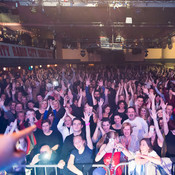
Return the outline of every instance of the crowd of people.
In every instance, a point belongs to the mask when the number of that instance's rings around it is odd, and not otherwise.
[[[174,162],[175,150],[175,70],[159,65],[128,65],[96,65],[92,66],[86,65],[61,65],[56,67],[44,68],[29,70],[22,69],[9,72],[2,72],[0,79],[0,133],[6,135],[36,125],[32,134],[20,139],[17,144],[17,148],[26,152],[26,156],[22,163],[33,165],[48,165],[52,164],[57,165],[60,175],[86,175],[88,171],[91,175],[105,175],[107,171],[104,167],[92,168],[91,165],[96,163],[105,165],[109,168],[112,175],[117,164],[121,162],[129,162],[130,165],[128,170],[129,174],[157,174],[168,173],[167,169],[161,166],[164,163],[162,158],[165,157]],[[20,172],[16,169],[11,169],[7,172],[15,174],[26,174],[19,168]],[[115,175],[121,175],[125,168],[118,167]],[[46,172],[50,175],[54,174],[54,168],[48,168]],[[44,169],[38,168],[37,170],[38,174],[44,174]],[[32,175],[32,170],[28,169]],[[172,173],[170,168],[169,174]]]

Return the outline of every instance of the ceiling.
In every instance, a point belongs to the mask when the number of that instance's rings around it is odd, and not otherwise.
[[[76,41],[79,40],[91,42],[96,42],[100,36],[107,36],[111,40],[113,35],[115,37],[120,34],[125,40],[132,43],[135,42],[143,42],[146,47],[151,47],[153,42],[159,44],[163,41],[165,41],[170,37],[174,35],[175,31],[175,8],[154,7],[123,7],[113,8],[106,5],[103,5],[99,7],[78,7],[56,6],[51,7],[41,6],[19,6],[14,8],[13,3],[5,3],[5,6],[3,2],[0,6],[0,10],[6,6],[7,10],[5,13],[4,11],[0,13],[0,19],[1,25],[5,25],[13,30],[22,30],[35,31],[32,29],[37,29],[41,36],[46,38],[52,37],[53,32],[56,33],[59,38],[65,38]],[[125,21],[126,17],[132,17],[132,24],[126,24]]]

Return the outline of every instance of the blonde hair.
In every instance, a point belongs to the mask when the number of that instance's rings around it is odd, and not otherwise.
[[[128,122],[126,122],[122,124],[121,131],[123,135],[123,131],[126,126],[130,126],[130,131],[131,131],[130,135],[133,131],[132,125]]]

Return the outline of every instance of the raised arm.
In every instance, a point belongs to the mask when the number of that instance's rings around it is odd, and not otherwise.
[[[162,102],[161,107],[162,105],[163,117],[163,126],[165,127],[163,127],[165,135],[167,135],[169,131],[167,120],[166,115],[166,111],[165,111],[167,104],[166,104]]]
[[[90,115],[89,115],[86,113],[84,113],[84,118],[81,118],[84,120],[85,124],[86,132],[86,136],[87,146],[92,150],[93,149],[93,145],[90,132]]]
[[[153,120],[156,132],[157,135],[159,140],[161,141],[162,144],[164,140],[164,139],[162,134],[159,128],[158,122],[157,119],[157,115],[155,110],[152,110],[151,115],[151,117]]]

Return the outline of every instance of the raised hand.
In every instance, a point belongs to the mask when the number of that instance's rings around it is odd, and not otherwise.
[[[15,162],[19,161],[21,159],[25,156],[25,152],[20,150],[17,150],[16,148],[16,144],[19,139],[25,137],[33,132],[36,128],[36,126],[34,125],[18,132],[6,135],[0,135],[0,143],[1,141],[0,148],[0,153],[1,157],[0,162],[0,169],[6,169],[8,165],[9,166]]]
[[[150,115],[153,120],[157,120],[157,115],[156,110],[152,110],[150,114]]]
[[[103,97],[102,99],[101,97],[99,101],[98,100],[98,105],[101,106],[103,105],[104,101]]]

